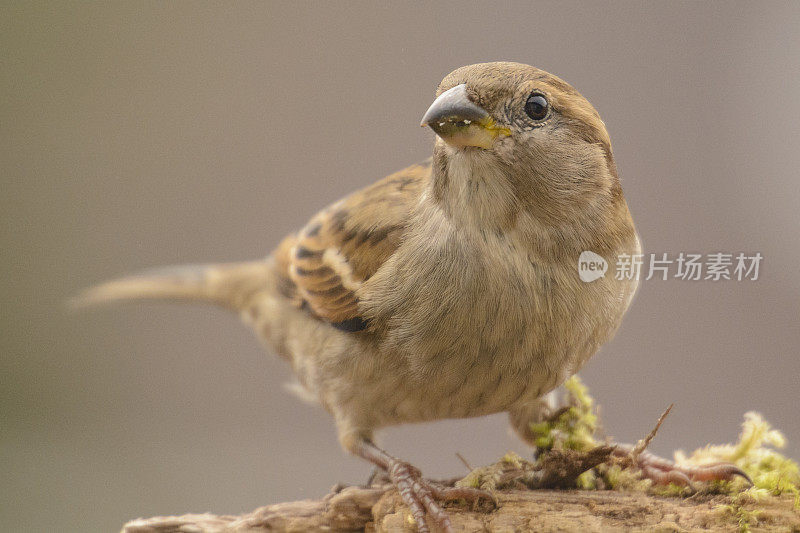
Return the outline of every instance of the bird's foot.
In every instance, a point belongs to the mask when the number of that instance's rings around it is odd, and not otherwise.
[[[721,462],[699,465],[677,465],[673,462],[643,450],[636,458],[636,464],[642,472],[643,477],[650,480],[657,485],[666,485],[670,483],[687,487],[694,491],[693,481],[697,482],[716,481],[730,481],[738,476],[744,479],[752,485],[752,480],[743,470],[731,463]],[[631,446],[617,445],[615,455],[622,456],[630,454],[632,450]]]
[[[363,438],[352,442],[352,451],[385,471],[388,475],[391,482],[397,489],[403,501],[409,508],[419,531],[423,533],[430,533],[431,529],[426,521],[426,514],[437,531],[443,531],[449,533],[453,531],[451,521],[439,502],[462,499],[475,504],[483,499],[495,504],[495,500],[490,493],[478,489],[457,487],[445,487],[424,479],[417,468],[388,454],[369,440]]]
[[[424,479],[419,470],[408,463],[393,458],[387,470],[392,483],[396,486],[403,501],[409,508],[416,523],[419,532],[424,533],[431,531],[425,520],[426,512],[437,529],[449,533],[453,531],[449,517],[442,507],[440,501],[465,500],[470,503],[477,504],[483,499],[494,503],[494,499],[490,493],[475,488],[447,487],[442,487]]]

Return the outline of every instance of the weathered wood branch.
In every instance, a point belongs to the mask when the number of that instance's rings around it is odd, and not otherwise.
[[[700,495],[690,498],[659,497],[637,492],[558,490],[504,490],[497,493],[498,507],[490,512],[477,511],[453,504],[448,509],[455,531],[473,532],[572,531],[600,532],[689,531],[739,531],[743,515],[724,505],[730,501],[721,496]],[[320,500],[307,500],[265,506],[240,516],[198,514],[133,520],[124,526],[123,533],[229,533],[273,531],[300,532],[333,531],[410,532],[415,530],[413,520],[394,489],[387,485],[373,488],[349,487],[335,491]],[[757,505],[758,513],[746,516],[753,531],[800,531],[800,514],[794,509],[791,498],[772,498]]]

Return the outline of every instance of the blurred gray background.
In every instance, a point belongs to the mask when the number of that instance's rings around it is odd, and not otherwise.
[[[597,107],[609,128],[626,194],[647,252],[761,252],[765,257],[758,282],[644,281],[618,335],[581,372],[600,404],[608,433],[626,442],[641,438],[671,401],[677,405],[651,447],[659,453],[736,440],[744,411],[757,410],[789,437],[788,454],[800,457],[798,414],[800,279],[800,186],[800,5],[785,3],[494,3],[402,4],[344,3],[63,3],[3,2],[0,8],[0,155],[2,159],[2,293],[0,462],[4,477],[0,524],[3,530],[113,531],[135,516],[208,511],[236,513],[278,501],[322,496],[335,482],[364,482],[369,466],[341,452],[328,414],[296,400],[281,388],[289,373],[234,316],[213,308],[155,304],[68,313],[63,302],[83,287],[110,277],[156,265],[259,258],[317,210],[349,192],[429,155],[434,134],[417,126],[441,78],[459,65],[491,60],[515,60],[539,66],[568,80]],[[491,462],[510,449],[527,453],[501,416],[394,428],[382,435],[387,448],[436,477],[463,473],[456,451],[475,464]]]

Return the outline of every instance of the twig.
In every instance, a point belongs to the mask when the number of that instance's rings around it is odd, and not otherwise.
[[[473,471],[474,469],[462,455],[458,452],[454,453],[461,462],[462,462],[469,472]]]
[[[659,418],[654,428],[644,439],[640,439],[630,452],[631,458],[636,465],[638,457],[648,446],[655,436],[663,422],[673,407],[674,403],[667,408]]]

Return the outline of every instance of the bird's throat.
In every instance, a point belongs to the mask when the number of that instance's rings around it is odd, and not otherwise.
[[[475,148],[454,148],[450,146],[438,146],[434,156],[433,199],[455,225],[467,229],[504,231],[514,227],[519,203],[511,182],[506,174],[505,169],[490,152]]]

